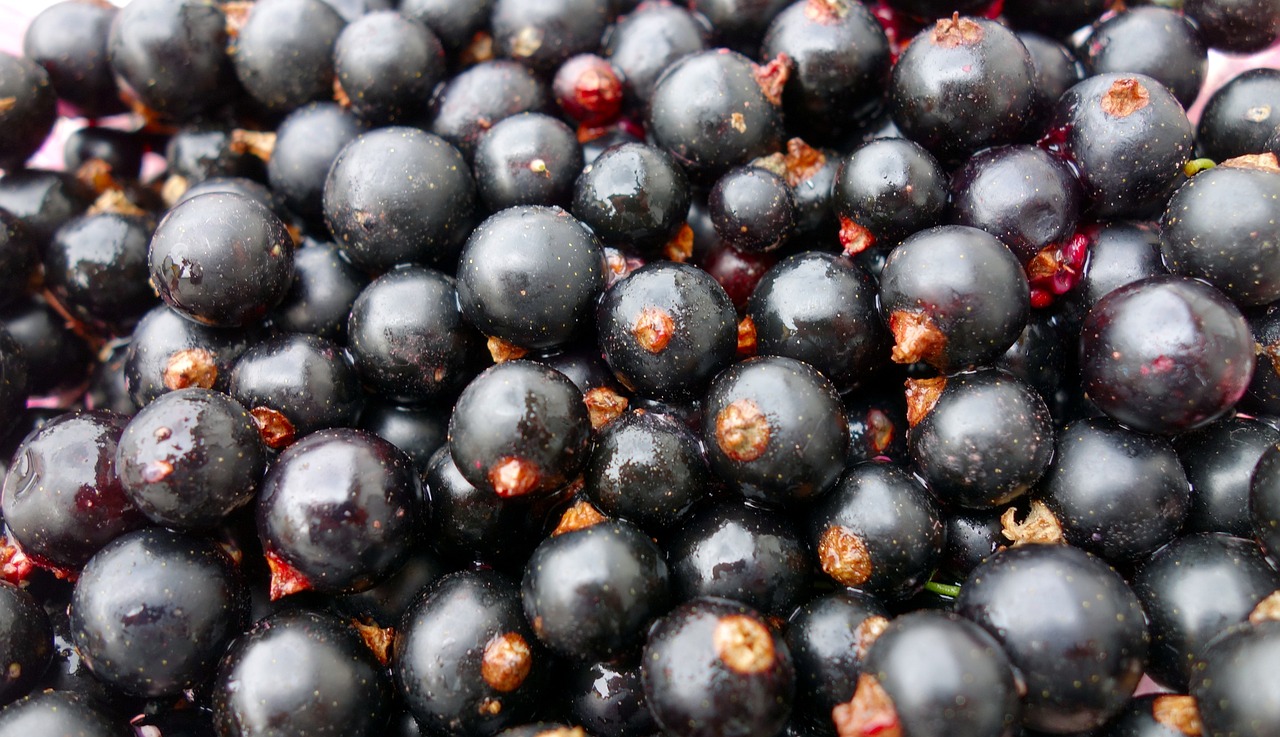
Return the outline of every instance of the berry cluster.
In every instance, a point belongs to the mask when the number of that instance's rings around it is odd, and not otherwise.
[[[1280,0],[866,0],[131,0],[60,0],[30,21],[22,56],[0,56],[0,737],[1277,737],[1280,719],[1280,68],[1254,68],[1208,90],[1209,56],[1280,48]],[[32,165],[61,144],[58,170]]]

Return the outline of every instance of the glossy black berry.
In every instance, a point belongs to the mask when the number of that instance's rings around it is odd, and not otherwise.
[[[603,41],[602,50],[612,65],[621,73],[626,104],[637,109],[643,109],[652,93],[657,80],[666,67],[683,56],[705,50],[709,31],[701,16],[681,4],[670,2],[651,2],[640,6],[620,18]]]
[[[71,629],[75,644],[95,676],[128,693],[147,697],[172,696],[207,683],[229,640],[240,633],[247,610],[247,592],[225,553],[212,541],[153,527],[120,537],[97,553],[78,577],[70,607]]]
[[[108,714],[106,709],[97,705],[89,698],[80,694],[62,691],[45,691],[25,698],[6,707],[0,713],[0,737],[25,737],[35,734],[65,734],[80,737],[125,737],[127,729]]]
[[[944,503],[976,508],[993,507],[1008,502],[1028,491],[1048,467],[1053,456],[1054,434],[1053,422],[1041,397],[1029,386],[999,369],[987,369],[940,379],[926,379],[908,384],[908,417],[915,420],[909,434],[909,453],[915,468]]]
[[[1272,560],[1280,560],[1280,451],[1272,446],[1262,453],[1251,474],[1248,507],[1252,533]]]
[[[489,735],[534,714],[550,662],[536,640],[523,614],[519,585],[492,571],[465,571],[444,576],[423,593],[402,619],[393,659],[396,684],[407,707],[423,727],[463,735]]]
[[[1108,8],[1105,0],[1026,0],[1022,2],[1012,3],[1005,10],[1005,14],[1012,26],[1019,29],[1026,28],[1061,38],[1067,36],[1101,15]]]
[[[271,323],[279,329],[291,332],[312,334],[339,343],[346,343],[349,314],[358,296],[368,284],[368,279],[343,257],[339,248],[331,243],[309,242],[295,252],[293,283],[280,303],[270,314]]]
[[[1239,310],[1219,292],[1205,283],[1178,276],[1157,276],[1138,281],[1111,292],[1091,309],[1081,331],[1080,353],[1082,382],[1089,397],[1099,408],[1120,423],[1140,431],[1171,434],[1201,427],[1222,416],[1241,398],[1248,387],[1254,368],[1253,338]]]
[[[1021,31],[1017,34],[1030,54],[1036,75],[1036,87],[1035,122],[1028,125],[1028,130],[1040,131],[1043,123],[1051,113],[1057,101],[1065,91],[1082,80],[1086,74],[1083,65],[1065,45],[1057,40],[1031,31]],[[1084,0],[1091,3],[1096,0]],[[1055,7],[1065,4],[1057,3]]]
[[[605,358],[620,383],[639,394],[668,399],[688,397],[700,393],[715,374],[734,360],[737,343],[736,313],[724,289],[706,272],[685,264],[664,261],[646,265],[613,285],[604,294],[597,311],[597,331]]]
[[[857,690],[848,703],[837,708],[832,715],[840,734],[868,735],[888,725],[911,737],[998,737],[1014,730],[1021,716],[1020,691],[1012,662],[997,640],[973,622],[952,613],[921,611],[895,618],[872,643],[863,660]]]
[[[2,504],[6,528],[30,558],[41,565],[68,571],[78,570],[101,547],[118,536],[143,526],[147,519],[130,503],[117,474],[115,462],[117,444],[129,418],[106,411],[61,414],[27,437],[15,453],[4,482]]]
[[[1096,728],[1122,709],[1141,678],[1148,648],[1147,630],[1138,597],[1112,568],[1096,557],[1072,547],[1057,545],[1029,545],[1000,552],[975,569],[962,586],[955,610],[993,634],[1026,681],[1026,693],[1022,698],[1024,726],[1060,733]]]
[[[361,135],[346,145],[333,162],[324,185],[323,205],[326,224],[353,263],[369,272],[382,272],[397,264],[410,263],[451,266],[471,226],[475,200],[474,180],[459,151],[443,139],[414,128],[392,126]]]
[[[846,394],[844,400],[850,438],[847,466],[863,461],[886,458],[902,462],[907,456],[907,435],[908,421],[905,397],[899,386],[872,385],[863,389]]]
[[[1093,76],[1069,89],[1058,101],[1042,143],[1073,165],[1080,180],[1088,214],[1100,219],[1145,216],[1162,207],[1173,188],[1181,182],[1183,165],[1192,153],[1193,129],[1177,99],[1160,83],[1144,75],[1110,73]]]
[[[273,598],[309,588],[324,592],[345,592],[366,589],[395,572],[408,554],[420,495],[418,478],[410,460],[397,447],[369,433],[342,428],[318,431],[299,440],[275,459],[261,484],[256,506],[259,534],[273,571],[272,590]]]
[[[1167,439],[1129,431],[1104,418],[1078,420],[1066,426],[1058,437],[1056,455],[1041,485],[1041,497],[1061,526],[1067,542],[1117,564],[1143,558],[1175,537],[1193,505],[1193,491],[1173,446]]]
[[[110,64],[122,88],[148,108],[164,116],[180,120],[190,119],[226,100],[237,88],[228,52],[227,18],[219,5],[208,3],[193,3],[182,0],[141,0],[123,8],[113,21],[109,35],[108,54]],[[182,64],[173,64],[171,59],[182,59]]]
[[[781,147],[783,131],[778,73],[759,67],[743,56],[726,49],[715,49],[686,56],[670,65],[656,83],[649,107],[648,128],[653,140],[668,151],[686,170],[695,181],[710,183],[734,166],[773,152]]]
[[[710,737],[732,733],[746,737],[767,737],[779,733],[790,715],[795,687],[795,672],[787,646],[754,609],[728,600],[709,598],[683,604],[658,621],[650,631],[641,666],[646,700],[654,717],[666,733],[678,737]]]
[[[1268,140],[1280,126],[1280,69],[1260,68],[1243,71],[1229,80],[1210,96],[1201,114],[1196,133],[1196,141],[1205,156],[1219,162],[1240,156],[1265,152]]]
[[[1184,532],[1223,532],[1241,537],[1251,537],[1256,529],[1251,525],[1249,511],[1250,485],[1261,457],[1273,446],[1280,442],[1280,431],[1259,420],[1237,416],[1225,418],[1194,432],[1182,435],[1175,439],[1175,445],[1193,490],[1191,509]]]
[[[197,387],[167,393],[141,409],[128,423],[116,449],[115,464],[125,491],[133,505],[154,522],[176,528],[212,526],[238,508],[250,502],[267,467],[266,454],[255,423],[245,407],[224,394]]]
[[[590,320],[590,312],[605,284],[604,252],[597,238],[573,216],[557,207],[521,206],[501,211],[486,220],[471,233],[458,262],[458,302],[465,318],[484,334],[524,348],[548,348],[566,343]]]
[[[167,166],[165,183],[174,192],[182,192],[187,187],[213,177],[241,177],[261,179],[263,167],[260,159],[249,153],[247,148],[237,142],[238,133],[225,118],[202,118],[183,126],[168,139],[164,150]]]
[[[786,243],[795,232],[796,204],[790,188],[784,179],[768,170],[754,167],[735,167],[718,179],[708,195],[708,210],[720,238],[739,250],[757,252],[774,250]]]
[[[490,19],[494,43],[494,51],[497,56],[516,60],[539,72],[547,73],[574,54],[593,52],[598,47],[600,38],[609,22],[609,3],[604,0],[557,0],[553,2],[531,4],[518,0],[494,0],[492,13]]]
[[[1160,241],[1164,262],[1172,273],[1201,279],[1214,285],[1239,306],[1265,305],[1280,298],[1280,271],[1271,255],[1280,244],[1280,169],[1227,163],[1194,176],[1180,186],[1170,199],[1161,222]]]
[[[47,243],[55,231],[73,217],[82,213],[93,201],[92,192],[69,173],[35,169],[16,169],[6,172],[0,179],[0,209],[6,210],[20,221],[32,238],[39,244]]]
[[[289,112],[307,103],[332,97],[334,81],[334,45],[345,24],[338,12],[321,0],[263,0],[254,4],[239,29],[229,53],[238,80],[248,94],[268,111],[279,113]]]
[[[432,104],[432,118],[429,130],[453,144],[470,160],[478,138],[487,130],[505,118],[524,112],[542,112],[549,106],[550,94],[546,83],[527,67],[514,61],[499,59],[478,64],[454,76],[436,96]]]
[[[227,737],[273,737],[280,733],[280,724],[288,724],[289,735],[316,737],[340,733],[347,737],[374,737],[382,734],[391,711],[392,689],[385,671],[353,628],[332,615],[302,610],[281,612],[258,622],[251,630],[234,641],[219,666],[213,689],[212,707],[218,734]]]
[[[518,205],[543,205],[569,207],[575,183],[583,167],[582,149],[573,130],[565,123],[548,115],[537,113],[525,113],[502,120],[481,136],[476,147],[473,165],[480,198],[489,211],[494,212]]]
[[[332,163],[344,146],[363,131],[355,116],[335,103],[317,102],[297,108],[278,125],[271,157],[267,164],[267,176],[273,192],[293,211],[312,222],[323,222],[323,195],[325,179]]]
[[[402,401],[415,402],[452,395],[468,382],[483,360],[481,336],[465,322],[458,306],[456,283],[454,279],[438,271],[420,266],[411,266],[389,271],[363,289],[352,305],[348,325],[348,340],[355,364],[366,386],[378,395]]]
[[[1205,734],[1211,737],[1243,736],[1260,737],[1280,729],[1280,700],[1276,697],[1280,683],[1271,664],[1280,653],[1280,622],[1272,617],[1234,628],[1205,648],[1192,680],[1190,692],[1195,699]]]
[[[1186,0],[1182,6],[1184,13],[1197,24],[1200,34],[1210,48],[1236,53],[1259,51],[1273,43],[1280,35],[1280,9],[1274,0]]]
[[[1204,81],[1207,64],[1207,49],[1194,23],[1174,10],[1161,7],[1132,7],[1096,24],[1088,37],[1079,47],[1080,57],[1090,75],[1109,73],[1140,73],[1151,77],[1166,86],[1184,107],[1189,107],[1195,100]]]
[[[1041,149],[1032,146],[1019,145],[990,149],[972,156],[952,178],[952,222],[979,228],[995,235],[1025,264],[1047,247],[1063,242],[1074,234],[1081,205],[1079,185],[1074,175],[1066,165]]]
[[[801,532],[788,518],[733,500],[709,504],[689,519],[666,543],[675,601],[686,602],[699,597],[714,596],[741,602],[768,616],[786,617],[806,598],[813,576],[811,556]]]
[[[1280,587],[1280,575],[1267,564],[1260,547],[1254,541],[1213,533],[1200,533],[1181,538],[1157,552],[1133,574],[1132,585],[1146,612],[1151,638],[1151,650],[1147,670],[1154,680],[1172,689],[1186,690],[1193,675],[1198,657],[1208,643],[1226,628],[1244,621],[1261,600]]]
[[[0,312],[0,325],[18,345],[28,368],[31,392],[37,396],[70,389],[85,379],[91,356],[86,340],[71,330],[66,319],[44,298],[34,297]]]
[[[893,119],[905,135],[944,160],[957,160],[987,146],[1012,142],[1028,122],[1035,101],[1034,70],[1028,51],[1011,31],[991,20],[958,17],[941,20],[915,37],[893,67],[888,100]]]
[[[948,178],[934,157],[918,144],[901,138],[873,140],[857,149],[843,159],[832,186],[831,203],[841,225],[840,241],[847,253],[859,253],[877,244],[890,249],[904,238],[916,232],[941,223],[948,200]]]
[[[276,449],[286,447],[297,439],[320,429],[354,425],[363,400],[356,371],[346,353],[336,344],[318,336],[296,333],[284,333],[253,346],[236,361],[230,380],[229,393],[251,413],[267,445]]]
[[[148,281],[147,255],[153,222],[143,217],[111,213],[102,213],[75,218],[58,230],[44,252],[45,282],[63,306],[74,312],[81,320],[108,328],[114,332],[131,329],[140,317],[157,302]]]
[[[445,51],[436,35],[423,23],[397,12],[384,11],[367,14],[347,26],[338,37],[333,51],[335,71],[343,94],[350,103],[349,109],[361,120],[372,125],[415,122],[423,117],[435,86],[446,76]]]
[[[783,93],[783,105],[789,127],[823,138],[847,131],[868,120],[881,109],[890,66],[889,44],[882,27],[869,9],[861,3],[848,0],[806,0],[792,3],[774,17],[762,41],[761,56],[769,60],[785,53],[792,61],[791,75]]]
[[[522,584],[523,607],[538,639],[553,651],[576,660],[595,661],[610,659],[632,650],[642,642],[648,624],[667,610],[669,590],[668,566],[661,549],[642,530],[626,522],[605,522],[554,535],[542,542],[529,558]]]
[[[0,160],[6,168],[17,168],[39,149],[51,131],[57,118],[57,98],[48,73],[35,61],[6,53],[0,53],[0,97],[10,101],[0,112],[0,123],[6,132],[0,139]]]
[[[385,401],[368,401],[360,412],[358,427],[371,432],[394,444],[410,457],[420,472],[425,471],[431,458],[447,441],[448,412],[443,408],[436,406],[408,406]]]
[[[590,227],[605,244],[650,257],[666,255],[666,247],[686,222],[692,197],[687,177],[670,155],[660,149],[640,143],[626,143],[608,148],[584,169],[574,185],[573,213]]]
[[[395,574],[379,584],[367,590],[337,597],[336,603],[341,610],[349,613],[364,626],[373,625],[382,628],[394,628],[398,626],[403,616],[427,587],[453,570],[428,548],[421,547],[411,551],[410,556]]]
[[[6,210],[0,208],[0,307],[19,302],[29,290],[31,281],[37,272],[40,262],[40,246],[21,221]]]
[[[93,118],[121,112],[125,109],[107,58],[107,44],[110,27],[119,10],[111,6],[83,0],[51,4],[32,19],[23,36],[23,55],[45,68],[58,97],[72,105],[86,117]]]
[[[568,696],[568,710],[574,721],[596,737],[646,737],[656,733],[659,729],[645,703],[639,662],[638,658],[615,662],[603,662],[577,667],[569,677],[565,689]]]
[[[1023,269],[1012,252],[993,235],[969,226],[952,225],[925,230],[907,239],[890,253],[880,277],[879,306],[895,341],[891,357],[897,363],[925,362],[945,372],[988,364],[1005,352],[1024,329],[1030,310],[1029,289]]]
[[[257,328],[214,328],[187,320],[164,304],[144,314],[135,327],[125,360],[124,371],[125,382],[129,395],[139,408],[166,392],[193,386],[224,391],[229,387],[230,373],[236,359],[261,336]]]
[[[280,219],[256,201],[235,194],[210,194],[195,197],[170,211],[157,227],[150,244],[148,259],[152,283],[168,305],[191,320],[216,327],[236,327],[257,320],[282,300],[293,278],[293,242]]]
[[[823,572],[841,585],[881,596],[888,600],[904,598],[920,591],[941,560],[945,541],[944,517],[928,490],[906,470],[893,464],[872,462],[851,467],[831,491],[822,497],[807,514],[808,541]]]
[[[531,361],[519,360],[502,363],[484,371],[466,387],[456,404],[450,421],[449,446],[460,473],[474,485],[503,497],[547,494],[574,479],[588,458],[591,428],[582,394],[568,378],[553,369]]]
[[[624,414],[606,426],[597,438],[591,458],[584,472],[584,492],[604,514],[626,520],[654,535],[675,528],[691,506],[705,495],[710,473],[699,439],[677,420],[657,413],[636,411]]]
[[[713,470],[748,499],[770,505],[785,506],[820,496],[835,483],[843,469],[848,439],[844,410],[832,383],[807,364],[786,357],[759,357],[735,364],[718,374],[707,393],[703,435]]]
[[[1155,224],[1127,221],[1116,221],[1103,225],[1087,226],[1081,230],[1086,239],[1087,257],[1074,286],[1061,297],[1067,324],[1077,330],[1091,307],[1113,290],[1146,277],[1169,273],[1160,255],[1160,234]]]
[[[0,582],[0,658],[8,665],[0,678],[0,703],[7,704],[28,693],[43,675],[54,654],[54,637],[49,618],[37,600],[31,593],[7,582]]]

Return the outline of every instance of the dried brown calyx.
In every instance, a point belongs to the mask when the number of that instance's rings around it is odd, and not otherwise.
[[[148,212],[134,203],[123,190],[117,188],[103,190],[88,209],[86,214],[93,215],[107,213],[139,217],[146,216]]]
[[[744,398],[734,401],[719,412],[716,417],[715,435],[718,446],[722,452],[732,460],[740,462],[751,462],[761,457],[767,449],[771,433],[768,418],[753,400]]]
[[[1249,154],[1240,156],[1223,161],[1218,166],[1226,168],[1237,168],[1258,170],[1273,173],[1280,173],[1280,161],[1274,153],[1266,153],[1262,154]]]
[[[572,505],[561,517],[557,526],[551,533],[552,537],[588,528],[608,520],[608,518],[589,502],[584,500],[579,500]]]
[[[335,75],[333,83],[333,101],[345,109],[349,109],[352,105],[350,98],[342,84],[339,77]]]
[[[871,646],[887,628],[891,622],[888,618],[878,615],[873,615],[864,619],[855,630],[856,646],[856,653],[859,660],[865,657]]]
[[[843,249],[844,255],[848,257],[854,256],[866,250],[875,244],[876,238],[872,232],[854,220],[846,216],[839,216],[840,227],[838,237]]]
[[[533,653],[528,643],[522,635],[516,632],[506,632],[493,636],[486,645],[481,659],[481,675],[486,684],[500,693],[509,693],[519,688],[531,672],[533,661]]]
[[[250,414],[259,431],[264,444],[273,449],[282,449],[292,444],[296,437],[296,428],[284,414],[270,407],[259,406],[251,409]]]
[[[90,158],[82,163],[75,173],[75,178],[94,192],[100,195],[107,191],[120,189],[120,184],[113,178],[113,167],[106,161],[100,158]]]
[[[756,326],[751,316],[746,314],[739,322],[737,328],[737,355],[741,358],[748,358],[756,355],[758,346],[758,338]]]
[[[1258,624],[1269,621],[1280,621],[1280,591],[1275,591],[1260,601],[1251,612],[1249,616],[1248,621],[1253,624]]]
[[[908,379],[905,383],[906,389],[905,393],[907,408],[908,425],[913,428],[929,414],[938,401],[946,386],[946,377],[939,377],[920,379]]]
[[[518,457],[509,456],[500,459],[489,470],[488,479],[498,495],[505,498],[523,496],[536,488],[541,478],[541,474],[537,465],[529,461]]]
[[[359,634],[366,645],[382,665],[386,666],[390,664],[392,652],[395,640],[395,628],[383,628],[372,622],[364,622],[358,619],[353,619],[352,624]]]
[[[879,409],[870,409],[865,417],[867,446],[870,451],[877,455],[885,454],[897,436],[897,429],[893,420],[883,411]]]
[[[304,575],[273,551],[266,551],[265,556],[270,572],[270,600],[275,601],[292,594],[310,590],[313,586]]]
[[[178,351],[169,356],[162,378],[165,387],[174,391],[186,388],[195,387],[210,389],[214,387],[219,374],[215,356],[211,351],[203,348],[191,348]]]
[[[1186,695],[1162,695],[1155,698],[1152,703],[1152,717],[1159,723],[1187,737],[1201,737],[1204,733],[1198,710],[1198,706],[1194,697]]]
[[[833,709],[832,716],[838,737],[903,737],[903,730],[891,697],[873,676],[863,673],[859,677],[855,693],[849,702],[837,706]]]
[[[238,38],[241,31],[247,22],[255,3],[250,0],[235,0],[220,4],[225,17],[225,30],[232,43]]]
[[[265,162],[269,161],[273,153],[277,137],[275,132],[266,132],[237,129],[232,131],[228,148],[234,153],[242,155],[247,154],[252,155]]]
[[[827,164],[827,156],[819,149],[813,148],[802,139],[797,137],[787,140],[787,152],[778,152],[753,160],[751,165],[771,172],[783,179],[793,188],[812,178]]]
[[[786,53],[781,53],[765,64],[756,66],[755,71],[755,77],[763,95],[775,106],[780,106],[782,102],[782,94],[791,72],[791,59]]]
[[[485,31],[477,31],[468,44],[459,55],[459,61],[463,67],[474,65],[495,59],[492,35]]]
[[[1019,547],[1026,544],[1066,544],[1062,526],[1051,510],[1041,500],[1031,500],[1030,511],[1020,523],[1017,519],[1017,509],[1012,506],[1001,515],[1002,535],[1013,543],[1013,547]]]
[[[845,586],[854,587],[860,586],[870,578],[873,572],[873,564],[865,543],[860,536],[842,525],[830,525],[820,537],[817,550],[819,562],[824,573]]]
[[[528,58],[538,51],[542,47],[544,40],[543,30],[533,26],[527,26],[518,30],[512,40],[511,47],[511,57],[516,58]]]
[[[173,207],[189,188],[190,184],[186,177],[176,174],[172,174],[166,178],[161,187],[160,192],[161,199],[167,206]]]
[[[141,471],[141,476],[144,482],[149,483],[158,483],[164,481],[173,473],[174,469],[172,463],[162,459],[157,459],[144,464]]]
[[[847,16],[850,8],[848,0],[808,0],[805,6],[804,13],[807,19],[817,23],[832,24]]]
[[[674,320],[669,312],[657,307],[645,307],[636,318],[631,331],[633,336],[642,349],[650,353],[657,354],[665,350],[674,336],[675,330]]]
[[[664,255],[668,260],[680,263],[685,263],[692,257],[694,246],[694,233],[691,227],[685,222],[676,233],[664,246]]]
[[[1280,341],[1265,345],[1255,342],[1255,353],[1260,359],[1265,358],[1269,360],[1273,373],[1280,377]]]
[[[17,98],[13,96],[0,98],[0,113],[5,113],[10,111],[16,106]]]
[[[1115,81],[1102,97],[1100,102],[1103,112],[1113,117],[1124,118],[1141,110],[1150,104],[1150,94],[1143,84],[1136,78],[1122,78]]]
[[[527,355],[528,350],[509,342],[495,336],[490,336],[487,340],[487,349],[493,361],[500,364],[512,360],[521,359]]]
[[[953,48],[976,45],[984,38],[984,31],[981,25],[972,18],[962,17],[956,11],[951,17],[939,19],[931,32],[931,40],[935,45],[945,48]]]
[[[610,387],[595,387],[587,391],[584,395],[584,400],[593,429],[600,430],[619,417],[626,411],[629,405],[629,399]]]
[[[588,737],[584,728],[579,727],[559,727],[539,732],[534,737]]]
[[[718,621],[713,632],[713,644],[718,657],[728,668],[736,673],[747,675],[761,673],[773,667],[776,659],[772,633],[764,623],[752,617],[744,615],[726,615]]]
[[[947,338],[928,314],[921,310],[896,310],[891,313],[889,326],[895,340],[891,355],[893,362],[908,364],[923,361],[935,365],[940,361],[947,345]]]

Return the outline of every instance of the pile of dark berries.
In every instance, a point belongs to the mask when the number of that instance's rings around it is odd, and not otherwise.
[[[1280,0],[256,0],[62,0],[30,22],[21,57],[0,53],[0,737],[1278,737],[1280,715],[1280,68],[1250,68],[1213,89],[1210,60],[1280,49]]]

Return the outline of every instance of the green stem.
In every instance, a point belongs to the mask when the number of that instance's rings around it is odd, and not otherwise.
[[[1185,175],[1189,177],[1201,172],[1212,168],[1217,165],[1213,160],[1206,158],[1199,158],[1187,162],[1183,168]]]
[[[962,588],[958,585],[945,584],[930,580],[924,587],[927,591],[946,597],[955,598],[959,596]]]

